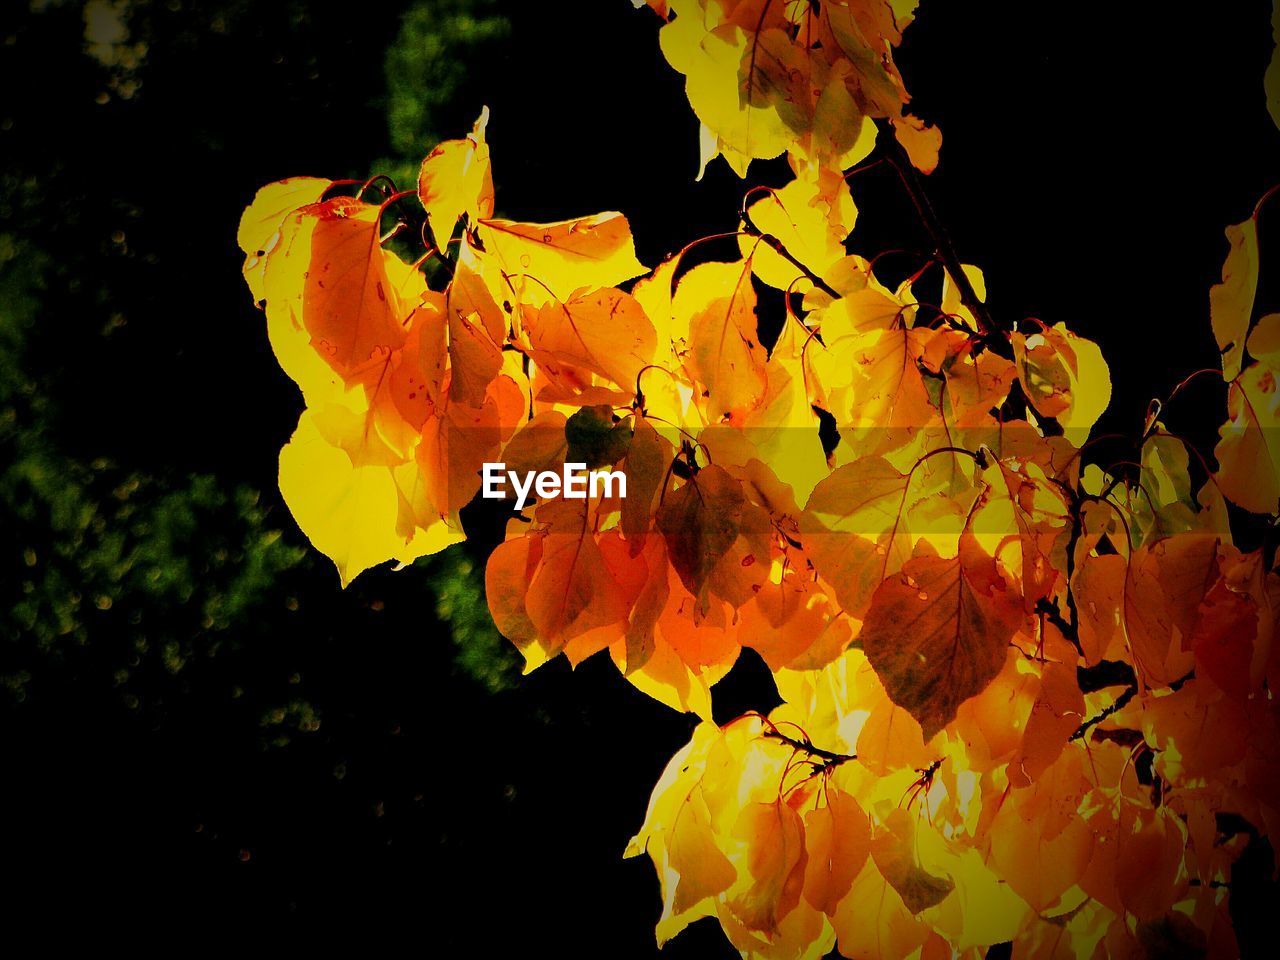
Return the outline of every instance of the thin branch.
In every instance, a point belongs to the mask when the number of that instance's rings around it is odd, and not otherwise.
[[[884,136],[888,152],[887,160],[895,169],[935,247],[935,251],[959,293],[962,304],[973,314],[984,337],[998,342],[1003,340],[1003,330],[994,320],[964,271],[960,260],[946,230],[934,209],[907,154],[895,137]]]
[[[772,235],[764,232],[755,225],[744,203],[741,213],[743,225],[743,232],[750,236],[757,238],[798,269],[817,287],[834,299],[840,299],[841,294],[828,284],[818,275],[789,252],[780,240]]]
[[[1091,729],[1095,726],[1121,710],[1129,703],[1136,694],[1136,685],[1127,687],[1113,703],[1104,709],[1098,714],[1084,721],[1070,737],[1070,741],[1080,740],[1084,739]]]

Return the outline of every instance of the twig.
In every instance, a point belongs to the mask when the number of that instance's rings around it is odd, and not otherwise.
[[[963,268],[955,249],[941,221],[938,217],[908,156],[895,137],[885,136],[888,154],[887,159],[897,172],[919,216],[935,247],[935,251],[959,293],[961,302],[974,316],[984,337],[997,343],[1003,341],[1002,328],[995,322],[986,306],[978,296]]]
[[[842,295],[828,284],[810,268],[805,265],[789,252],[780,240],[772,235],[762,231],[754,224],[744,202],[741,214],[743,225],[743,232],[750,236],[757,238],[798,269],[819,289],[826,293],[834,299],[839,299]]]

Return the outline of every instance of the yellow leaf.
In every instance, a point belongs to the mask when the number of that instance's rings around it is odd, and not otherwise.
[[[856,212],[847,183],[841,178],[832,195],[821,190],[815,179],[797,178],[780,189],[765,192],[748,207],[748,214],[755,227],[779,240],[785,249],[808,268],[820,276],[845,256],[844,241],[854,225]],[[787,291],[803,273],[766,244],[759,244],[755,238],[744,234],[737,237],[743,257],[749,259],[756,276],[769,285]]]
[[[905,521],[909,478],[879,457],[866,457],[841,467],[816,486],[800,519],[800,530],[807,553],[820,575],[834,588],[837,599],[850,615],[862,618],[881,582],[899,570],[910,556],[911,544]]]
[[[511,299],[513,286],[524,301],[538,307],[550,299],[568,297],[581,288],[609,287],[641,275],[646,269],[636,260],[630,226],[621,213],[608,212],[586,217],[546,224],[522,223],[498,219],[483,219],[473,228],[476,245],[464,244],[463,263],[473,256],[496,299]]]
[[[296,521],[313,545],[335,563],[344,586],[365,569],[392,558],[406,563],[421,556],[434,553],[464,538],[460,530],[439,522],[418,531],[410,539],[396,533],[401,500],[391,471],[383,466],[354,466],[347,452],[326,442],[310,413],[305,411],[291,440],[281,452],[279,479],[281,492]]]
[[[1040,332],[1027,337],[1016,331],[1012,336],[1015,358],[1025,395],[1038,414],[1057,419],[1067,437],[1077,446],[1084,443],[1091,429],[1110,403],[1111,385],[1109,369],[1096,344],[1072,333],[1061,323],[1051,328],[1043,325]]]
[[[437,249],[443,250],[448,241],[459,218],[466,213],[472,222],[493,216],[494,194],[488,146],[484,138],[490,111],[485,106],[468,137],[462,140],[451,140],[440,143],[422,163],[417,184],[419,197],[428,216],[428,223]]]
[[[669,63],[686,77],[686,92],[691,106],[701,122],[714,133],[728,160],[735,156],[742,158],[731,164],[740,176],[744,176],[749,159],[776,157],[786,150],[792,138],[784,122],[772,108],[755,106],[743,101],[739,80],[741,65],[750,56],[748,35],[736,26],[726,22],[718,5],[703,4],[695,0],[679,0],[670,4],[677,16],[664,26],[659,35],[661,48]]]
[[[1256,220],[1252,217],[1242,223],[1228,226],[1225,231],[1229,247],[1228,255],[1222,267],[1221,282],[1211,287],[1209,294],[1212,329],[1220,351],[1224,378],[1232,381],[1241,371],[1246,338],[1252,314],[1258,279],[1259,261]]]
[[[769,932],[776,931],[780,922],[799,902],[804,883],[806,859],[803,823],[798,813],[787,803],[779,799],[773,802],[751,804],[743,810],[734,828],[734,834],[747,843],[746,869],[752,881],[750,885],[730,902],[730,908],[747,929]]]
[[[895,135],[915,167],[925,174],[930,174],[936,169],[942,140],[942,133],[937,127],[929,125],[915,116],[903,114],[890,119]]]
[[[245,255],[244,276],[256,303],[264,298],[264,275],[267,256],[277,243],[282,224],[292,212],[319,201],[332,184],[331,180],[309,177],[293,177],[267,185],[258,190],[251,205],[243,212],[237,232],[237,244]]]
[[[1213,452],[1220,466],[1216,475],[1219,488],[1233,502],[1251,512],[1262,514],[1280,514],[1280,387],[1277,383],[1277,369],[1256,362],[1243,371],[1230,385],[1228,395],[1228,421],[1219,428],[1220,439]]]
[[[939,904],[953,892],[956,884],[948,877],[932,874],[920,863],[917,851],[916,822],[907,810],[900,808],[893,811],[885,821],[870,845],[870,850],[876,866],[887,882],[896,890],[908,910],[916,914]]]
[[[910,956],[923,945],[929,934],[929,928],[910,912],[897,892],[884,878],[874,862],[868,861],[854,883],[850,892],[841,902],[833,921],[838,937],[839,949],[842,956],[859,958],[863,960],[900,960]]]
[[[766,388],[766,350],[758,343],[755,311],[756,297],[750,281],[751,260],[734,263],[705,263],[694,268],[681,279],[673,300],[673,313],[689,328],[690,348],[687,363],[692,375],[702,384],[708,419],[712,422],[742,417],[762,401]]]

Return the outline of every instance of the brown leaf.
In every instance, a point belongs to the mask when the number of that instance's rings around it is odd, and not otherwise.
[[[665,539],[670,560],[685,586],[695,597],[699,595],[717,562],[728,552],[740,533],[745,497],[740,482],[719,466],[711,465],[704,468],[678,488],[668,492],[657,514],[657,525]]]
[[[951,878],[931,874],[918,862],[915,852],[915,822],[906,809],[898,808],[893,811],[885,821],[883,827],[870,844],[871,855],[884,878],[899,894],[907,908],[915,915],[940,903],[956,888]]]
[[[900,573],[885,581],[875,593],[860,634],[864,651],[892,700],[919,720],[926,741],[953,719],[960,704],[979,693],[1000,673],[1011,638],[1023,621],[1022,598],[1009,590],[993,559],[984,553],[971,533],[961,536],[959,556],[951,559],[920,555],[907,562]]]

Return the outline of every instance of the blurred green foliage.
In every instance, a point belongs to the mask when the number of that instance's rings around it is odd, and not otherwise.
[[[136,338],[148,312],[173,306],[156,302],[148,284],[176,267],[180,253],[138,253],[122,231],[109,233],[108,255],[126,258],[128,269],[109,272],[103,263],[98,216],[112,222],[126,206],[129,218],[146,224],[147,210],[118,199],[103,206],[75,162],[30,139],[31,129],[0,163],[0,472],[0,684],[13,704],[52,689],[70,676],[92,676],[111,684],[127,707],[144,711],[173,692],[173,679],[232,647],[244,653],[297,626],[299,602],[323,608],[367,602],[338,595],[337,581],[280,509],[277,495],[218,475],[135,465],[108,448],[99,452],[63,435],[87,403],[90,410],[119,402],[115,396],[86,397],[76,365],[129,322]],[[446,115],[473,59],[506,34],[507,25],[490,0],[423,0],[405,10],[384,65],[391,168],[411,183],[421,156],[441,137],[434,126],[437,113]],[[80,70],[105,90],[96,102],[127,101],[128,111],[149,110],[148,93],[162,91],[173,56],[228,35],[253,35],[251,4],[227,0],[194,20],[166,20],[164,11],[142,2],[88,3],[81,14],[61,6],[33,15],[37,27],[82,46]],[[517,674],[517,656],[494,629],[483,598],[482,567],[457,547],[398,576],[434,593],[438,617],[451,626],[455,668],[491,692],[500,690]],[[277,746],[320,726],[320,708],[295,688],[257,705],[264,742]],[[233,699],[255,683],[262,662],[250,655],[235,662],[247,675],[230,683]],[[236,207],[225,208],[220,232],[232,253]],[[92,308],[89,314],[65,317],[69,297]],[[214,384],[196,384],[191,395],[211,398]],[[219,129],[210,121],[209,145],[222,150]],[[285,16],[303,25],[305,10],[295,4]],[[415,614],[429,625],[429,600]],[[78,230],[84,239],[68,244],[68,230]],[[157,425],[155,443],[164,445],[164,428]]]
[[[112,635],[115,646],[94,651],[98,669],[111,675],[128,703],[136,706],[140,694],[132,690],[134,674],[147,663],[177,675],[194,656],[214,656],[226,632],[261,613],[280,574],[301,562],[303,550],[286,544],[260,508],[257,493],[243,485],[227,487],[210,475],[193,475],[172,483],[98,459],[86,464],[62,453],[49,430],[47,410],[54,401],[22,363],[26,336],[39,320],[48,258],[11,235],[0,236],[0,429],[0,542],[6,544],[0,587],[0,615],[7,656],[3,684],[18,702],[26,698],[28,685],[40,681],[40,670],[64,661],[78,649]]]
[[[414,186],[422,158],[441,140],[458,138],[468,132],[475,116],[466,117],[458,96],[475,73],[482,71],[486,60],[500,55],[500,43],[509,37],[510,25],[493,0],[428,0],[414,4],[404,13],[398,35],[386,53],[384,65],[387,94],[387,116],[392,158],[379,167],[404,189]]]

